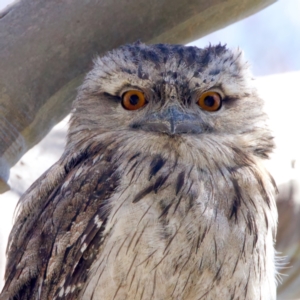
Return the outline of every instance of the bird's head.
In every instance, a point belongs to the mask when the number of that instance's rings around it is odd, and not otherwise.
[[[139,42],[131,45],[126,45],[108,53],[103,57],[96,59],[94,69],[89,72],[74,104],[69,140],[72,141],[72,136],[84,136],[81,132],[89,132],[90,136],[109,133],[116,137],[125,135],[129,138],[143,139],[153,142],[161,141],[170,145],[178,141],[191,143],[195,141],[216,140],[220,142],[229,142],[244,150],[251,151],[258,156],[266,157],[273,147],[272,137],[265,123],[266,116],[263,111],[263,102],[258,96],[256,90],[253,86],[253,81],[240,51],[231,51],[220,45],[208,47],[204,49],[179,45],[167,45],[161,44],[148,46]]]

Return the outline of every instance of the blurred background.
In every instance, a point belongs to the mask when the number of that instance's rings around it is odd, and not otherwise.
[[[244,51],[246,57],[251,64],[253,72],[255,76],[262,76],[300,70],[300,0],[282,0],[275,3],[258,13],[229,26],[221,30],[215,32],[189,44],[204,48],[209,43],[213,44],[220,43],[227,44],[229,48],[238,47]]]
[[[195,41],[189,44],[199,47],[204,47],[210,44],[222,43],[231,48],[239,47],[244,51],[244,55],[251,65],[260,93],[266,102],[266,109],[269,115],[276,139],[277,148],[268,166],[275,178],[280,189],[281,195],[288,195],[279,199],[279,205],[283,205],[290,209],[296,214],[300,211],[300,192],[299,188],[300,176],[300,141],[299,137],[300,125],[299,111],[300,107],[300,95],[299,91],[300,81],[300,0],[281,0],[254,15]],[[63,150],[67,128],[68,117],[53,128],[43,141],[33,148],[12,168],[9,183],[12,190],[0,195],[0,290],[2,285],[4,262],[4,256],[8,235],[12,225],[14,209],[18,199],[29,186],[35,180],[58,159]],[[299,253],[300,229],[297,224],[293,226],[293,231],[278,232],[282,235],[292,234],[296,236],[295,241],[285,254],[289,256],[287,268],[281,270],[283,283],[279,288],[279,299],[298,299],[300,282],[299,271]],[[6,0],[0,0],[0,11],[12,1]],[[281,216],[280,222],[289,222],[289,220]],[[288,201],[292,199],[297,205],[291,205]],[[281,250],[282,245],[277,245],[277,250]]]

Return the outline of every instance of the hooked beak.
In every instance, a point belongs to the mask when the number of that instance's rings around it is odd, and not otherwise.
[[[193,114],[189,114],[184,112],[176,106],[172,105],[174,106],[169,106],[161,112],[156,112],[149,114],[146,118],[141,121],[132,124],[132,128],[148,131],[158,132],[165,133],[170,135],[183,134],[185,133],[196,134],[207,132],[209,128],[202,120],[199,115]]]

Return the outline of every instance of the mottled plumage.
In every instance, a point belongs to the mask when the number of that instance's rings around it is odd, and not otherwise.
[[[5,284],[0,299],[101,299],[106,300],[143,299],[147,300],[184,299],[228,299],[275,300],[276,296],[274,243],[277,223],[277,214],[274,198],[276,185],[262,164],[274,147],[272,136],[267,126],[262,102],[253,86],[253,81],[239,51],[234,52],[220,45],[203,49],[178,45],[146,45],[137,43],[121,47],[96,60],[94,68],[87,76],[74,103],[66,148],[60,160],[32,185],[20,200],[17,217],[9,241]],[[137,110],[125,110],[121,97],[129,90],[139,90],[146,99],[145,105]],[[214,91],[223,98],[221,107],[215,111],[202,110],[197,101],[206,91]]]

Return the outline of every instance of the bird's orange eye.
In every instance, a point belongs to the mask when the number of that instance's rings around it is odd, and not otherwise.
[[[222,104],[222,100],[220,95],[216,92],[211,91],[207,91],[202,94],[197,102],[197,103],[203,110],[210,111],[216,111],[220,108]]]
[[[125,92],[122,97],[122,104],[125,109],[130,110],[136,110],[144,106],[146,103],[145,97],[143,93],[137,90],[132,90]]]

